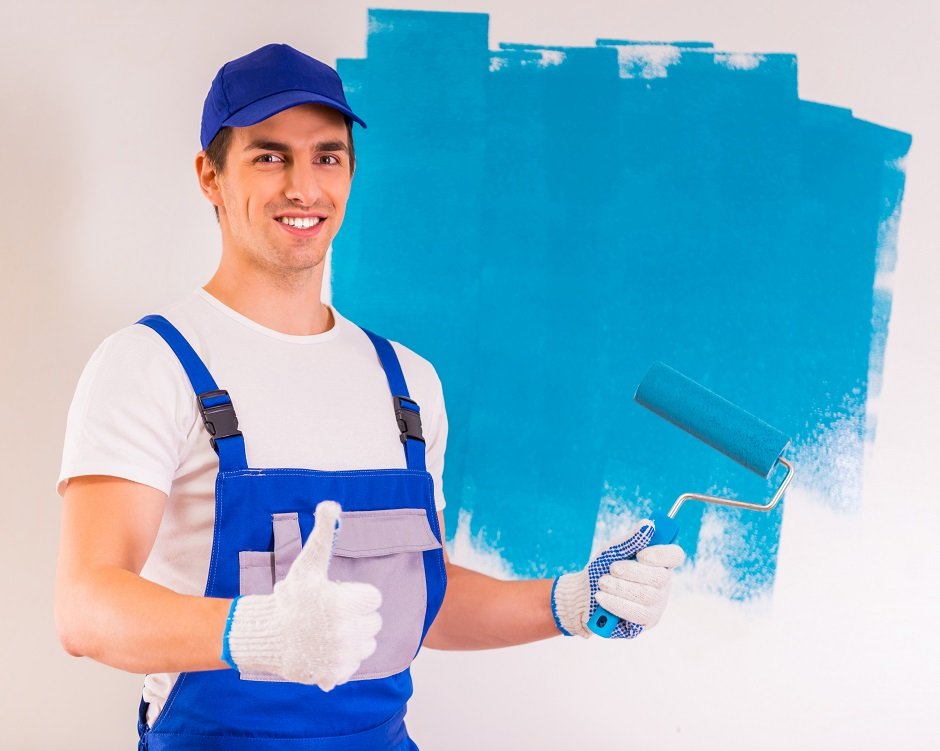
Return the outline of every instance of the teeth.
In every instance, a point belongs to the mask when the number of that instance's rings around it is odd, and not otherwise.
[[[320,223],[321,219],[320,217],[297,218],[287,217],[282,217],[277,220],[283,223],[298,228],[309,228],[315,226]]]

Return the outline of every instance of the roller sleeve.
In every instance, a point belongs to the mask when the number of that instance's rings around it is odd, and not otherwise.
[[[639,384],[634,398],[638,403],[762,477],[768,477],[790,441],[782,432],[661,362],[656,362]]]

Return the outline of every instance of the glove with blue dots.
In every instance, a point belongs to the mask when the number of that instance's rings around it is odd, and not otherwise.
[[[556,624],[562,634],[589,637],[591,632],[586,625],[598,605],[622,619],[610,638],[632,638],[659,622],[668,600],[672,571],[684,562],[685,554],[677,544],[648,546],[655,530],[652,521],[644,520],[630,534],[613,543],[593,559],[581,571],[560,576],[553,583],[551,603]]]

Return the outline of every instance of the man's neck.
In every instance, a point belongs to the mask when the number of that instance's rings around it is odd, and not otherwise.
[[[264,277],[248,274],[239,275],[237,279],[220,268],[213,277],[204,287],[205,291],[233,310],[267,328],[290,335],[310,335],[322,333],[332,328],[334,321],[330,308],[321,302],[322,265],[303,283],[285,281],[281,283]]]

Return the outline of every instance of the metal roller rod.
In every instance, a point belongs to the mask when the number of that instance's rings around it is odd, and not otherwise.
[[[774,495],[767,503],[761,504],[728,499],[708,495],[689,493],[679,496],[666,516],[674,518],[685,501],[692,500],[744,509],[763,511],[770,511],[776,506],[784,494],[792,479],[793,473],[793,466],[786,460],[781,457],[777,461],[787,468],[787,473],[782,483]]]

